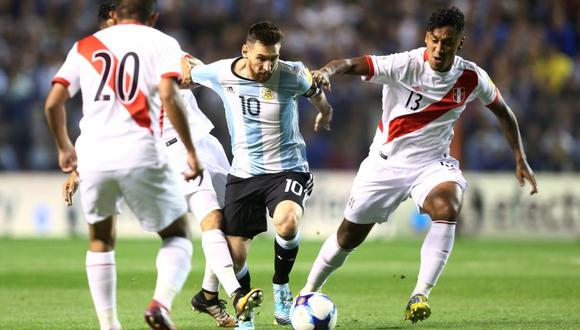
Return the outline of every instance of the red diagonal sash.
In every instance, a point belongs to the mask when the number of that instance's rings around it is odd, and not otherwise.
[[[91,35],[79,41],[78,46],[78,51],[95,69],[100,74],[103,69],[103,63],[100,61],[93,61],[93,54],[97,51],[102,50],[106,50],[112,55],[113,61],[111,70],[112,72],[107,83],[110,88],[114,91],[116,91],[116,86],[115,79],[117,67],[119,61],[101,41],[93,35]],[[151,119],[149,114],[147,98],[141,90],[138,90],[135,99],[130,103],[117,102],[124,106],[131,116],[139,126],[146,128],[152,133],[153,133],[151,126]],[[127,73],[125,73],[125,88],[128,88],[133,78]]]
[[[389,123],[389,132],[386,144],[397,138],[413,132],[422,128],[451,110],[464,104],[469,96],[478,84],[478,80],[476,72],[471,70],[464,70],[462,74],[453,86],[443,98],[439,101],[430,105],[421,111],[401,116],[394,119]],[[464,88],[460,91],[462,95],[461,100],[457,102],[457,88]],[[379,127],[382,128],[382,122]]]

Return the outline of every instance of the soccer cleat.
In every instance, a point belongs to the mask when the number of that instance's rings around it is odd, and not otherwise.
[[[273,295],[274,293],[274,316],[275,320],[274,323],[280,325],[287,325],[291,323],[290,316],[290,311],[292,304],[293,300],[292,295],[287,284],[280,285],[274,284]]]
[[[226,301],[216,298],[209,300],[206,299],[202,290],[193,297],[191,301],[192,309],[201,313],[206,313],[213,317],[216,322],[218,326],[231,328],[236,326],[236,319],[228,313],[225,307]]]
[[[168,309],[157,301],[153,299],[150,303],[147,309],[144,314],[145,321],[152,329],[159,330],[177,330],[171,319],[170,313]]]
[[[431,313],[431,309],[428,303],[428,298],[421,294],[417,294],[411,297],[406,307],[404,314],[404,320],[409,320],[413,323],[427,319]]]
[[[241,289],[235,290],[233,302],[237,317],[239,322],[243,322],[252,319],[253,310],[257,307],[259,307],[263,300],[263,293],[261,289],[256,288],[244,295]]]
[[[250,314],[248,319],[244,321],[240,320],[238,320],[238,322],[234,330],[255,330],[254,315],[254,311],[253,311],[248,314]]]

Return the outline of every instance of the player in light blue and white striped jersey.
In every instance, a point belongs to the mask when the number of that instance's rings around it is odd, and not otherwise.
[[[309,172],[305,143],[299,131],[297,97],[304,95],[312,96],[319,91],[314,84],[310,72],[302,63],[278,60],[272,70],[270,78],[263,82],[247,78],[235,72],[235,68],[243,58],[232,58],[218,61],[204,66],[196,66],[191,73],[192,80],[214,90],[224,102],[228,127],[231,137],[232,150],[234,157],[230,173],[241,178],[284,171]]]
[[[267,229],[265,207],[268,211],[276,228],[274,289],[275,307],[275,319],[280,324],[289,324],[289,309],[293,300],[288,285],[290,272],[297,254],[299,241],[298,224],[302,215],[304,202],[311,192],[313,184],[306,157],[305,141],[299,132],[297,98],[304,96],[319,110],[315,123],[315,130],[322,128],[328,129],[332,116],[332,109],[322,91],[318,88],[309,71],[301,62],[281,61],[279,57],[282,34],[277,26],[269,22],[258,22],[251,27],[242,48],[242,57],[222,60],[206,65],[196,65],[191,71],[191,81],[213,89],[223,100],[234,157],[226,189],[224,232],[227,236],[238,277],[243,288],[250,288],[246,262],[250,239]]]

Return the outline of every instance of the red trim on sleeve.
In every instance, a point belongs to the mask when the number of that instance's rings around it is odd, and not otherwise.
[[[381,131],[379,132],[383,132],[384,129],[383,122],[382,118],[381,118],[378,124],[378,129]]]
[[[364,55],[365,58],[369,67],[369,75],[368,75],[363,78],[367,81],[371,79],[374,75],[375,71],[374,66],[372,59],[373,58],[369,55]]]
[[[168,72],[161,75],[162,78],[173,78],[180,79],[181,77],[181,73],[175,72]]]
[[[70,85],[70,82],[64,78],[60,77],[56,77],[52,80],[51,84],[59,83],[67,87]]]
[[[193,56],[191,54],[187,53],[186,52],[183,56],[183,57],[188,58],[193,58]]]
[[[489,107],[498,103],[499,103],[500,95],[501,95],[499,89],[496,87],[495,86],[496,95],[495,99],[490,103],[485,106],[488,107]]]
[[[122,103],[117,100],[117,104],[124,106],[131,116],[140,127],[147,128],[152,135],[153,133],[149,112],[148,101],[144,93],[140,90],[138,90],[136,95],[131,103]],[[83,39],[78,42],[78,53],[88,61],[99,74],[103,71],[103,65],[102,61],[97,61],[93,60],[93,54],[100,50],[105,50],[112,54],[106,45],[93,35],[91,35]],[[115,72],[119,62],[119,60],[113,55],[113,71],[107,83],[112,90],[116,91]],[[129,85],[133,78],[127,72],[125,82]]]

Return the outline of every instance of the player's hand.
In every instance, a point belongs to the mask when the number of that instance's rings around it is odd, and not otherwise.
[[[63,197],[67,206],[71,206],[72,204],[72,198],[76,191],[77,191],[78,185],[78,172],[75,170],[73,170],[67,179],[64,183],[62,189]]]
[[[532,188],[530,194],[531,195],[538,193],[537,185],[536,180],[534,174],[529,165],[525,159],[520,159],[522,160],[516,161],[516,176],[519,182],[521,187],[525,187],[525,182],[526,180],[531,184]]]
[[[60,168],[63,172],[68,173],[74,170],[76,170],[77,166],[77,156],[74,147],[71,143],[70,145],[58,151],[59,163]]]
[[[188,57],[184,56],[181,60],[181,78],[180,87],[183,88],[189,88],[193,83],[191,77],[191,70],[192,66],[191,65]]]
[[[320,112],[316,115],[314,130],[318,132],[321,128],[330,131],[330,123],[332,120],[332,110],[324,114]]]
[[[199,184],[200,186],[203,180],[203,172],[204,172],[203,168],[199,162],[195,152],[190,152],[192,153],[188,153],[188,155],[187,162],[190,169],[189,170],[182,173],[185,181],[188,181],[193,180],[199,177]]]
[[[194,88],[200,86],[194,82],[191,77],[191,71],[195,66],[204,64],[202,61],[188,54],[188,55],[182,57],[181,62],[182,78],[180,86],[182,88]]]
[[[324,89],[328,90],[326,91],[331,91],[330,77],[329,76],[328,72],[323,68],[319,70],[312,71],[312,76],[317,85]]]

